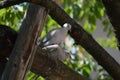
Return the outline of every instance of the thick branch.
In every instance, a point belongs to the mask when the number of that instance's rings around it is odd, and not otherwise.
[[[55,60],[51,58],[48,56],[41,54],[39,53],[41,53],[41,49],[38,47],[34,61],[33,65],[31,70],[36,73],[43,76],[44,77],[49,80],[87,80],[85,78],[76,72],[69,68],[64,64],[58,60]],[[40,64],[41,62],[41,66]]]
[[[120,0],[102,0],[104,5],[106,9],[107,14],[111,23],[112,23],[114,29],[115,35],[116,33],[116,37],[118,40],[118,46],[120,51]]]
[[[38,5],[33,5],[31,4],[28,8],[26,16],[23,21],[21,26],[20,29],[16,42],[11,55],[10,56],[9,60],[7,64],[4,72],[2,76],[1,80],[24,80],[25,76],[27,72],[30,68],[32,64],[35,52],[36,52],[37,47],[36,43],[37,43],[36,41],[39,35],[42,31],[42,29],[44,25],[46,18],[47,13],[44,7],[36,6]]]
[[[57,65],[56,62],[56,61],[51,58],[48,56],[44,54],[41,54],[42,52],[41,48],[37,48],[36,54],[31,68],[31,71],[40,76],[42,76],[49,79],[50,80],[86,80],[85,78],[76,72],[69,68],[64,64],[61,62],[57,60]],[[17,36],[17,33],[11,29],[6,26],[1,25],[0,27],[0,31],[2,34],[2,35],[0,34],[0,56],[4,58],[4,57],[8,57],[9,56],[11,52],[15,41]],[[3,43],[5,47],[3,49],[2,47],[1,43],[2,45]]]

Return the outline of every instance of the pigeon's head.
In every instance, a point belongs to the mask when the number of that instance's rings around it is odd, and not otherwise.
[[[67,30],[71,30],[71,25],[69,23],[65,23],[63,26],[63,27],[69,29]]]

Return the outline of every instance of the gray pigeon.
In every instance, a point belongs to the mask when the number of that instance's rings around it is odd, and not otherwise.
[[[44,46],[44,47],[49,45],[58,44],[59,45],[64,42],[65,39],[68,32],[68,30],[72,29],[71,28],[71,25],[69,23],[65,23],[63,26],[63,27],[51,30],[51,31],[47,33],[45,37],[40,41],[40,46]]]

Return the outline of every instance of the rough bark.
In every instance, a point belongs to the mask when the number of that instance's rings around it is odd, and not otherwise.
[[[37,45],[37,40],[39,35],[42,31],[42,29],[44,25],[46,18],[47,14],[45,13],[47,13],[44,7],[40,7],[36,5],[32,5],[32,3],[28,8],[27,13],[24,19],[20,28],[18,36],[14,47],[7,64],[4,72],[3,73],[1,80],[24,80],[27,72],[30,68],[32,64],[35,52],[36,52],[37,47],[36,43]]]
[[[120,51],[120,21],[119,23],[120,17],[120,0],[102,0],[106,10],[107,14],[112,25],[113,25],[114,31],[116,35],[117,41],[118,39],[118,46]]]
[[[52,59],[50,56],[47,55],[50,53],[44,54],[44,52],[40,49],[42,48],[38,47],[36,52],[35,56],[31,69],[31,71],[40,76],[44,76],[43,77],[48,79],[51,80],[88,80],[86,79],[81,75],[76,72],[68,67],[64,64],[58,60],[57,60]],[[4,58],[2,59],[0,59],[0,60],[4,60],[6,58],[4,57],[9,57],[9,55],[10,55],[14,44],[14,40],[16,40],[17,34],[17,33],[8,27],[6,26],[3,27],[3,25],[0,25],[0,33],[1,31],[3,35],[1,35],[0,36],[0,46],[1,46],[1,44],[5,44],[6,47],[2,48],[0,47],[0,53],[1,51],[0,56]],[[2,65],[0,63],[0,66],[2,66],[2,68],[6,66],[4,65]],[[1,74],[3,72],[1,71],[0,71]],[[5,62],[1,62],[3,63],[5,64]],[[7,35],[7,37],[5,36],[4,35]],[[9,44],[7,44],[5,43],[9,43]],[[11,44],[11,46],[9,45],[10,44]],[[57,61],[57,65],[56,62],[56,61]],[[11,35],[8,35],[9,34]]]

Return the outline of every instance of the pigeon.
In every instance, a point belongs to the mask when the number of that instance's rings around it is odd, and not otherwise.
[[[51,30],[51,31],[47,33],[45,37],[40,41],[40,46],[44,46],[44,47],[49,45],[58,44],[59,45],[63,43],[69,30],[71,29],[71,25],[69,23],[65,23],[63,26],[63,27]]]

